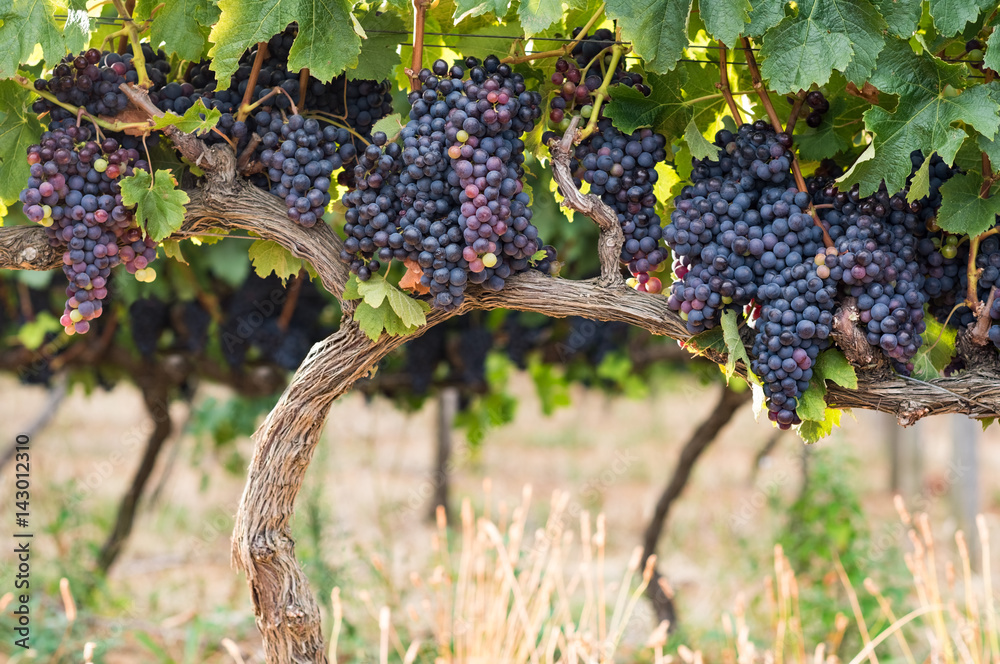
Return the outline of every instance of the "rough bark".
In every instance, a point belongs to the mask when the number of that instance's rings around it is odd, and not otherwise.
[[[650,556],[655,554],[667,522],[671,507],[687,485],[696,463],[702,454],[715,440],[720,432],[742,406],[751,400],[752,393],[748,390],[736,392],[723,384],[718,402],[705,420],[700,423],[683,447],[669,481],[658,499],[654,512],[647,526],[643,541],[643,567]],[[674,602],[664,591],[658,582],[660,575],[654,568],[653,579],[647,586],[646,595],[650,600],[657,615],[658,622],[668,621],[672,630],[677,624]]]
[[[312,349],[274,409],[254,435],[255,448],[246,485],[236,517],[233,542],[233,564],[246,573],[258,627],[262,634],[267,661],[275,663],[318,663],[327,661],[318,607],[306,577],[296,560],[290,525],[295,499],[317,444],[331,404],[389,353],[407,341],[410,337],[383,337],[375,344],[352,322],[346,321],[338,331]],[[437,323],[450,315],[436,314]]]
[[[8,269],[46,271],[58,268],[62,265],[63,252],[49,245],[43,228],[39,226],[13,226],[3,228],[0,237],[0,269]]]

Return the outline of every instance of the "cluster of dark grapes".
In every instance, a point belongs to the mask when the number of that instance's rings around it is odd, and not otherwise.
[[[826,187],[815,199],[829,201],[833,208],[821,210],[823,221],[827,224],[836,252],[828,251],[825,266],[844,294],[856,299],[861,322],[871,345],[882,349],[900,372],[909,373],[925,327],[923,320],[926,298],[923,273],[918,262],[917,240],[923,232],[919,201],[911,204],[906,201],[907,189],[890,196],[883,185],[879,191],[862,200],[856,187],[847,192],[841,192],[832,186]]]
[[[692,335],[716,326],[723,310],[758,304],[755,341],[752,352],[752,370],[762,379],[771,419],[784,429],[798,423],[795,408],[811,377],[813,365],[820,351],[828,346],[837,286],[825,265],[822,231],[809,214],[810,195],[795,188],[791,168],[790,137],[760,121],[740,127],[735,134],[725,129],[716,135],[717,156],[694,162],[690,184],[676,197],[670,223],[664,231],[664,238],[674,252],[676,281],[672,284],[667,306],[680,313]]]
[[[446,309],[460,307],[467,283],[481,284],[488,290],[500,290],[508,277],[529,267],[529,261],[541,247],[536,229],[530,222],[529,198],[523,190],[524,133],[531,130],[540,114],[540,94],[528,91],[522,77],[492,55],[481,64],[475,57],[451,67],[442,59],[418,73],[422,88],[410,94],[410,119],[396,142],[388,142],[384,133],[375,133],[372,144],[359,153],[354,172],[357,188],[345,195],[347,239],[341,257],[363,281],[394,257],[421,271],[420,284],[432,294],[434,307]]]
[[[212,320],[211,315],[197,299],[173,303],[165,302],[154,296],[136,299],[129,307],[129,322],[131,337],[137,349],[143,357],[151,357],[157,351],[161,337],[169,330],[173,332],[173,341],[172,348],[197,354],[203,352],[207,345],[210,325]]]
[[[768,272],[758,290],[760,317],[756,322],[757,332],[751,354],[751,369],[762,381],[767,402],[769,418],[784,430],[801,422],[796,412],[797,401],[808,388],[812,375],[812,368],[820,351],[828,347],[837,290],[835,282],[828,276],[823,277],[822,253],[784,267],[781,271]]]
[[[805,100],[807,105],[811,109],[806,118],[807,125],[812,128],[817,128],[821,125],[824,115],[829,111],[830,105],[822,92],[817,89],[808,93]]]
[[[601,72],[610,66],[609,48],[614,45],[614,35],[608,29],[601,29],[581,40],[572,51],[572,59],[557,59],[551,81],[558,89],[550,104],[549,121],[557,131],[563,132],[568,128],[571,116],[578,113],[585,121],[593,115],[593,96],[603,83]],[[641,74],[624,70],[624,64],[620,62],[611,74],[610,85],[621,85],[633,87],[648,96],[650,89],[645,85]],[[574,38],[580,30],[575,29]]]
[[[610,119],[602,119],[597,123],[598,132],[581,143],[574,152],[581,179],[589,184],[591,193],[597,195],[616,212],[625,237],[621,257],[636,280],[637,290],[659,294],[662,288],[661,280],[648,274],[667,259],[667,252],[660,242],[662,235],[661,220],[655,209],[657,201],[652,187],[659,177],[654,165],[666,159],[666,138],[648,129],[641,129],[627,136],[613,126]]]
[[[90,49],[77,55],[66,55],[53,71],[50,79],[39,78],[34,83],[35,89],[41,92],[50,92],[61,102],[86,109],[91,115],[116,116],[128,106],[128,99],[120,89],[122,83],[137,83],[139,79],[131,51],[122,54],[103,52],[96,49]],[[143,45],[146,72],[155,89],[165,84],[170,68],[162,51],[155,54],[148,45]],[[39,114],[63,109],[49,100],[40,97],[32,106],[33,111]]]
[[[684,187],[675,201],[670,223],[664,230],[664,239],[674,253],[674,273],[678,280],[672,285],[668,305],[680,314],[692,335],[716,326],[724,308],[748,306],[755,297],[758,286],[768,271],[779,271],[816,253],[823,235],[804,211],[808,206],[808,195],[795,192],[791,171],[790,136],[775,133],[764,121],[741,126],[735,134],[725,129],[716,135],[717,157],[694,161],[690,184]]]
[[[246,96],[259,46],[244,53],[228,88],[221,91],[207,61],[189,66],[182,81],[169,83],[160,90],[156,102],[161,110],[183,113],[198,100],[222,113],[217,128],[219,132],[206,134],[203,138],[210,143],[230,139],[241,154],[256,136],[255,156],[265,173],[252,176],[250,181],[284,199],[291,220],[309,228],[316,224],[330,200],[329,191],[335,170],[342,184],[353,186],[353,169],[340,170],[352,163],[364,140],[369,140],[373,124],[392,111],[389,83],[362,80],[348,81],[345,74],[327,84],[309,76],[303,90],[301,73],[288,70],[288,56],[298,28],[294,24],[268,41],[253,90]],[[256,106],[253,112],[241,118],[240,107],[245,97]],[[299,115],[307,110],[314,117]]]
[[[219,328],[220,346],[224,358],[231,367],[243,367],[252,348],[261,358],[288,370],[295,370],[305,358],[313,344],[326,337],[331,331],[323,326],[319,320],[326,303],[317,286],[307,278],[296,286],[298,292],[293,301],[289,291],[291,283],[286,287],[274,274],[262,278],[251,272],[237,291],[224,298],[225,316]],[[289,317],[286,307],[295,307]]]
[[[602,29],[582,39],[574,48],[571,59],[558,59],[550,81],[558,87],[550,105],[549,124],[558,132],[565,132],[573,115],[578,115],[589,124],[596,124],[595,130],[576,147],[571,167],[579,186],[586,181],[592,193],[601,197],[602,201],[616,211],[625,236],[621,258],[628,266],[634,278],[628,282],[640,291],[658,293],[663,288],[660,279],[649,275],[668,257],[660,242],[662,233],[653,188],[658,176],[654,166],[666,159],[666,138],[646,128],[625,136],[599,109],[597,118],[593,118],[595,95],[604,82],[602,73],[610,68],[610,48],[615,42],[611,30]],[[627,71],[620,60],[609,75],[609,86],[621,85],[634,88],[647,96],[650,92],[641,74]],[[551,130],[543,135],[544,143],[557,139],[559,134]],[[577,28],[572,36],[580,35]]]
[[[305,227],[313,227],[321,217],[330,199],[331,173],[355,158],[355,149],[347,130],[329,125],[323,127],[318,120],[297,115],[283,117],[277,112],[259,111],[255,117],[263,149],[259,158],[266,167],[271,192],[286,201],[289,218]]]
[[[73,125],[44,132],[40,144],[31,146],[26,153],[31,172],[26,187],[19,196],[28,219],[44,226],[51,246],[63,249],[63,270],[68,280],[66,307],[60,320],[68,334],[88,332],[91,321],[101,315],[111,268],[121,262],[141,281],[153,281],[156,272],[149,265],[156,257],[156,246],[150,238],[145,238],[136,223],[133,210],[123,204],[119,183],[120,178],[132,175],[133,170],[150,168],[135,149],[125,149],[114,137],[94,142],[89,129]]]

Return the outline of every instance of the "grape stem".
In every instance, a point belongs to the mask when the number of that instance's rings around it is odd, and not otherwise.
[[[578,140],[583,140],[596,132],[598,123],[601,113],[601,107],[604,101],[609,95],[608,90],[613,76],[621,59],[627,49],[618,43],[611,49],[611,59],[603,80],[601,85],[595,93],[592,108],[591,116],[585,128],[580,132]],[[616,41],[620,41],[620,29],[616,36]]]
[[[244,94],[237,116],[237,121],[243,121],[257,104],[251,104],[251,100],[267,50],[267,42],[258,42],[258,46],[254,61]]]
[[[570,54],[575,47],[579,44],[596,22],[604,13],[606,7],[606,3],[602,3],[577,34],[577,38],[563,46],[557,49],[518,56],[509,56],[501,60],[502,63],[511,64],[519,64],[542,59],[564,57]]]
[[[98,127],[117,132],[123,131],[130,128],[149,128],[148,122],[124,122],[103,120],[90,114],[83,107],[77,107],[59,100],[51,92],[36,90],[29,80],[19,75],[15,75],[11,78],[21,87],[72,113],[79,118],[85,117]]]
[[[420,89],[421,85],[419,78],[419,72],[422,68],[423,56],[424,29],[425,25],[426,12],[429,2],[426,0],[413,0],[415,12],[413,38],[413,51],[410,68],[407,72],[411,82],[411,89],[415,91]]]
[[[131,11],[122,0],[113,0],[114,5],[125,23],[124,28],[127,32],[128,38],[132,46],[133,54],[133,61],[138,77],[138,84],[145,88],[149,88],[152,84],[147,75],[144,57],[140,41],[140,31],[135,21],[133,20]],[[134,8],[134,2],[130,0],[130,5]]]
[[[341,121],[342,120],[339,116],[326,112],[315,110],[310,110],[303,115],[306,117],[318,117],[323,119],[336,127],[345,129],[361,141],[366,145],[370,145],[370,142],[352,128]]]
[[[292,277],[286,300],[278,320],[277,325],[281,332],[286,332],[290,324],[296,308],[304,278],[305,269],[300,267],[300,271]]]
[[[978,298],[978,278],[980,271],[976,266],[979,245],[982,239],[982,235],[978,235],[970,238],[969,253],[967,265],[967,284],[966,305],[975,311]]]
[[[248,143],[238,157],[237,162],[237,171],[246,176],[256,172],[260,172],[264,171],[262,162],[256,161],[251,167],[251,161],[254,155],[255,150],[261,144],[261,139],[259,133],[253,132],[250,137]]]
[[[793,136],[794,129],[807,93],[803,90],[800,90],[792,107],[787,124],[786,131],[789,136]]]
[[[994,303],[997,288],[994,285],[990,290],[986,302],[977,304],[975,311],[976,313],[976,322],[970,328],[970,335],[973,342],[979,345],[985,345],[989,339],[989,330],[992,324],[992,319],[990,313]]]
[[[983,151],[981,155],[983,182],[980,189],[980,198],[988,198],[990,194],[990,190],[995,180],[995,176],[993,172],[989,156]]]
[[[725,100],[738,127],[743,124],[741,115],[732,93],[729,80],[727,58],[727,48],[723,42],[719,39],[718,43],[720,48],[720,60],[719,64],[720,70],[720,81],[716,85]]]
[[[763,82],[759,68],[755,59],[749,38],[743,38],[744,48],[748,68],[751,74],[752,84],[766,111],[769,119],[775,131],[779,133],[783,132],[781,121],[770,98],[768,91]],[[790,150],[792,156],[791,167],[799,192],[807,192],[807,190],[795,150]],[[824,246],[831,249],[834,244],[825,226],[821,221],[810,202],[810,212],[816,226],[820,228],[823,234]]]
[[[717,93],[691,99],[687,99],[682,102],[686,105],[691,105],[703,102],[721,99],[725,96],[721,93]],[[731,95],[736,96],[755,94],[755,91],[735,91],[730,93]]]
[[[308,67],[303,67],[300,72],[299,82],[300,86],[299,104],[298,105],[301,110],[305,108],[306,93],[308,85],[308,82],[310,75]]]

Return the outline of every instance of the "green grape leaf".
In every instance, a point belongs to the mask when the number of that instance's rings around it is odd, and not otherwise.
[[[140,226],[153,240],[158,242],[166,238],[179,229],[183,223],[185,214],[185,206],[189,201],[189,197],[184,191],[177,189],[177,183],[170,170],[162,169],[156,171],[155,176],[144,170],[135,170],[134,175],[121,179],[120,184],[123,201],[127,206],[136,205],[136,218]]]
[[[707,140],[699,129],[693,119],[685,129],[684,136],[692,156],[696,159],[704,159],[710,157],[717,157],[720,149],[715,145]]]
[[[984,57],[983,66],[994,71],[1000,71],[1000,22],[998,22],[986,42],[986,49],[984,53]]]
[[[391,335],[399,334],[402,323],[391,307],[385,307],[375,308],[362,301],[357,307],[353,315],[353,319],[372,342],[377,341],[383,332],[387,332]]]
[[[811,381],[808,388],[797,401],[795,411],[802,420],[808,420],[819,421],[823,420],[827,406],[825,400],[825,396],[827,391],[825,381],[814,377]]]
[[[298,0],[262,0],[258,2],[250,3],[239,0],[220,0],[218,5],[221,15],[209,34],[213,44],[207,53],[212,60],[211,69],[215,72],[217,80],[217,89],[225,89],[229,86],[231,77],[238,67],[238,61],[245,51],[258,42],[267,41],[273,36],[281,32],[293,19]]]
[[[180,60],[198,61],[205,55],[211,26],[219,20],[220,10],[212,0],[172,0],[163,4],[150,27],[150,42],[154,44],[165,43],[164,48],[168,55],[176,55]],[[138,0],[134,14],[138,17],[149,18],[155,8],[161,4],[161,0]]]
[[[745,34],[752,37],[760,37],[783,20],[786,15],[785,9],[790,0],[751,0],[752,8],[748,15],[749,24],[744,30]]]
[[[835,427],[839,426],[842,410],[827,407],[825,400],[827,389],[826,382],[830,381],[849,389],[857,389],[858,384],[855,370],[846,359],[842,352],[836,349],[829,349],[819,356],[813,368],[814,373],[809,387],[797,401],[796,414],[804,421],[799,428],[799,435],[808,443],[813,443],[830,434]]]
[[[510,4],[510,0],[456,0],[455,4],[454,19],[455,25],[466,18],[481,16],[489,13],[501,18],[505,15]]]
[[[964,65],[950,65],[926,52],[921,55],[914,53],[907,42],[892,40],[880,56],[878,67],[870,81],[880,91],[899,95],[899,102],[892,112],[876,105],[864,114],[866,128],[875,135],[874,141],[849,170],[838,180],[844,187],[859,183],[861,196],[867,196],[876,191],[884,178],[888,191],[902,191],[911,170],[910,153],[918,148],[926,155],[936,151],[946,163],[951,164],[967,135],[963,129],[953,125],[961,121],[987,136],[994,136],[1000,126],[1000,118],[996,111],[1000,90],[996,82],[973,86],[956,95],[946,92],[946,86],[965,88]]]
[[[63,11],[51,0],[0,0],[0,78],[9,78],[17,73],[18,65],[28,60],[37,45],[41,45],[45,60],[50,63],[55,63],[66,53],[63,35],[55,21],[54,15]]]
[[[43,129],[36,116],[30,110],[32,95],[12,80],[0,81],[0,201],[5,205],[12,205],[17,201],[21,190],[29,176],[30,168],[25,158],[29,146],[37,143]]]
[[[289,54],[288,67],[290,71],[298,71],[306,67],[310,69],[310,75],[321,81],[329,81],[346,69],[352,69],[358,66],[362,40],[358,33],[358,27],[351,11],[353,4],[350,0],[299,0],[299,8],[295,18],[298,22],[299,30]]]
[[[977,132],[976,137],[976,147],[981,151],[987,154],[992,164],[1000,164],[1000,137],[992,139],[988,138]]]
[[[65,41],[66,48],[69,52],[78,53],[86,48],[90,40],[91,24],[90,17],[87,11],[86,0],[70,0],[67,6],[66,17],[63,29],[63,37]]]
[[[342,296],[345,300],[354,300],[361,299],[362,296],[358,290],[359,281],[353,272],[345,285],[345,289]]]
[[[58,332],[62,331],[62,326],[57,318],[48,311],[42,311],[36,316],[34,320],[26,322],[20,326],[17,332],[17,338],[21,345],[30,350],[37,350],[43,345],[46,335],[51,332]]]
[[[582,26],[586,24],[593,15],[599,11],[603,13],[604,9],[602,0],[568,0],[565,12],[563,13],[562,20],[563,34],[569,33],[575,27]]]
[[[345,299],[353,300],[362,299],[355,311],[353,318],[363,332],[374,342],[384,332],[394,336],[411,333],[426,323],[426,313],[431,309],[426,302],[409,297],[395,286],[387,282],[381,274],[374,274],[368,281],[362,282],[353,275],[346,285],[344,295]]]
[[[842,411],[837,409],[828,408],[824,411],[822,420],[804,420],[798,428],[798,433],[805,443],[812,444],[830,435],[834,429],[840,425],[842,415]]]
[[[322,81],[327,81],[348,68],[356,67],[361,46],[360,29],[350,11],[351,5],[348,0],[260,0],[251,3],[240,0],[219,0],[220,17],[211,30],[209,56],[212,60],[211,68],[216,74],[219,90],[227,87],[243,52],[258,42],[268,40],[293,22],[298,22],[299,32],[290,50],[288,68],[293,72],[308,66],[311,75]]]
[[[953,234],[975,236],[994,226],[996,222],[996,215],[1000,213],[1000,197],[994,196],[982,198],[979,193],[984,180],[977,171],[956,174],[941,186],[942,203],[937,215],[937,224],[944,230]]]
[[[648,75],[648,83],[651,89],[650,97],[646,97],[639,91],[625,85],[617,85],[610,88],[611,101],[603,107],[604,115],[612,119],[614,126],[627,135],[643,127],[650,127],[668,138],[668,142],[684,133],[692,114],[691,105],[683,100],[681,89],[688,77],[685,68],[679,68],[665,75],[653,74]]]
[[[723,334],[723,338],[727,352],[727,359],[724,372],[728,383],[734,374],[736,361],[741,360],[747,368],[748,376],[751,363],[739,333],[739,323],[735,312],[728,309],[723,312],[721,319],[721,326]]]
[[[907,202],[911,203],[929,195],[930,189],[930,174],[929,170],[931,159],[927,157],[910,179],[909,188],[906,198]]]
[[[444,39],[451,49],[466,56],[476,57],[483,60],[489,55],[506,53],[510,47],[513,38],[522,36],[524,32],[517,20],[501,25],[489,25],[472,29],[458,37],[449,37]]]
[[[292,255],[290,251],[275,241],[261,239],[253,242],[248,251],[249,257],[256,273],[261,277],[266,277],[273,272],[285,284],[288,278],[298,274],[305,265],[303,260]]]
[[[955,354],[956,348],[957,330],[953,327],[941,325],[934,316],[926,315],[924,319],[926,328],[922,335],[922,344],[913,359],[914,369],[912,375],[917,379],[927,381],[940,377],[942,370],[950,364]]]
[[[819,375],[821,379],[831,381],[847,389],[857,390],[858,386],[857,376],[854,368],[848,361],[841,351],[831,348],[820,354],[814,366],[814,374]]]
[[[396,53],[399,42],[406,41],[406,34],[390,34],[394,33],[405,33],[408,27],[399,16],[392,12],[378,12],[373,8],[361,20],[361,25],[368,37],[363,40],[357,66],[347,71],[347,79],[363,79],[380,81],[384,79],[392,78],[394,69],[400,62],[400,56]]]
[[[892,35],[903,38],[908,38],[917,30],[922,10],[922,0],[871,0],[885,20]]]
[[[183,255],[180,243],[181,241],[177,239],[167,239],[162,242],[161,245],[163,247],[165,256],[184,264],[188,264],[188,262]]]
[[[619,21],[624,39],[632,43],[636,54],[642,58],[647,72],[665,73],[675,68],[688,42],[687,32],[692,0],[609,0],[607,4],[607,17]]]
[[[396,113],[387,116],[381,119],[372,126],[372,134],[382,132],[386,134],[388,142],[393,142],[400,133],[403,126],[402,122],[402,118],[400,114]]]
[[[411,332],[426,323],[426,313],[431,309],[425,301],[410,297],[396,286],[390,283],[379,273],[375,273],[366,281],[360,281],[353,274],[346,285],[343,297],[348,300],[363,299],[362,304],[372,311],[388,310],[391,315],[366,313],[370,319],[363,323],[356,316],[355,318],[370,337],[368,330],[374,330],[377,325],[382,325],[378,332],[385,330],[393,334]]]
[[[700,14],[708,33],[732,48],[749,23],[748,13],[752,7],[749,0],[699,0]]]
[[[517,11],[525,34],[530,35],[538,34],[560,19],[563,13],[561,0],[520,0]]]
[[[216,126],[222,114],[217,108],[207,109],[202,99],[198,99],[196,103],[192,106],[181,116],[171,112],[167,112],[163,116],[152,118],[152,128],[161,130],[168,126],[174,126],[184,132],[199,135],[206,133]]]
[[[950,37],[964,30],[967,23],[976,21],[981,12],[992,7],[996,8],[996,0],[929,0],[929,11],[938,32],[944,37]]]
[[[359,294],[370,307],[377,308],[381,307],[389,291],[392,287],[380,273],[374,273],[367,281],[358,281],[357,286],[357,290]]]
[[[787,17],[765,34],[760,52],[762,74],[769,82],[771,88],[783,93],[809,89],[812,84],[823,85],[828,81],[833,70],[841,71],[849,81],[861,85],[875,69],[877,58],[885,43],[883,32],[888,29],[885,21],[867,0],[805,0],[799,4],[798,15]]]
[[[397,314],[404,325],[409,328],[414,328],[422,326],[426,324],[426,313],[430,310],[430,306],[424,301],[411,297],[396,287],[391,287],[387,294],[389,303],[394,312]]]

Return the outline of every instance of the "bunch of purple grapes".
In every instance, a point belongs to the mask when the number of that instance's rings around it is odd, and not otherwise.
[[[60,102],[83,108],[92,115],[115,116],[124,111],[128,104],[128,99],[120,89],[122,83],[137,83],[139,78],[131,52],[120,54],[90,49],[77,55],[67,55],[53,70],[51,79],[38,78],[34,84],[35,90],[51,92]],[[170,68],[162,51],[155,54],[148,45],[143,45],[146,71],[155,91],[164,85]],[[39,114],[63,109],[50,101],[43,98],[33,103],[32,110]]]
[[[329,125],[322,127],[316,119],[295,115],[284,117],[278,112],[259,111],[255,116],[263,150],[259,158],[266,167],[272,193],[284,199],[290,219],[305,227],[313,227],[321,217],[330,199],[331,174],[356,156],[348,130]]]
[[[413,263],[423,272],[419,282],[430,291],[435,307],[446,309],[461,306],[467,282],[482,284],[487,290],[500,290],[509,276],[529,268],[529,261],[541,247],[523,186],[524,144],[520,137],[532,129],[540,113],[540,94],[528,91],[523,78],[493,55],[482,62],[468,57],[464,67],[439,60],[419,73],[421,89],[410,94],[410,120],[400,133],[400,143],[390,142],[380,133],[359,155],[354,174],[358,187],[345,196],[348,237],[341,257],[362,280],[393,258]]]
[[[119,183],[120,178],[130,176],[137,167],[148,171],[149,165],[141,159],[137,150],[123,148],[115,138],[106,138],[100,142],[92,140],[89,128],[73,126],[44,132],[40,144],[29,147],[27,155],[30,171],[27,187],[19,194],[26,216],[32,221],[44,226],[51,246],[63,249],[63,270],[68,280],[66,307],[60,320],[67,334],[86,333],[92,321],[101,315],[111,268],[122,262],[141,281],[153,281],[156,272],[149,265],[156,257],[156,245],[137,228],[133,210],[123,204]]]

